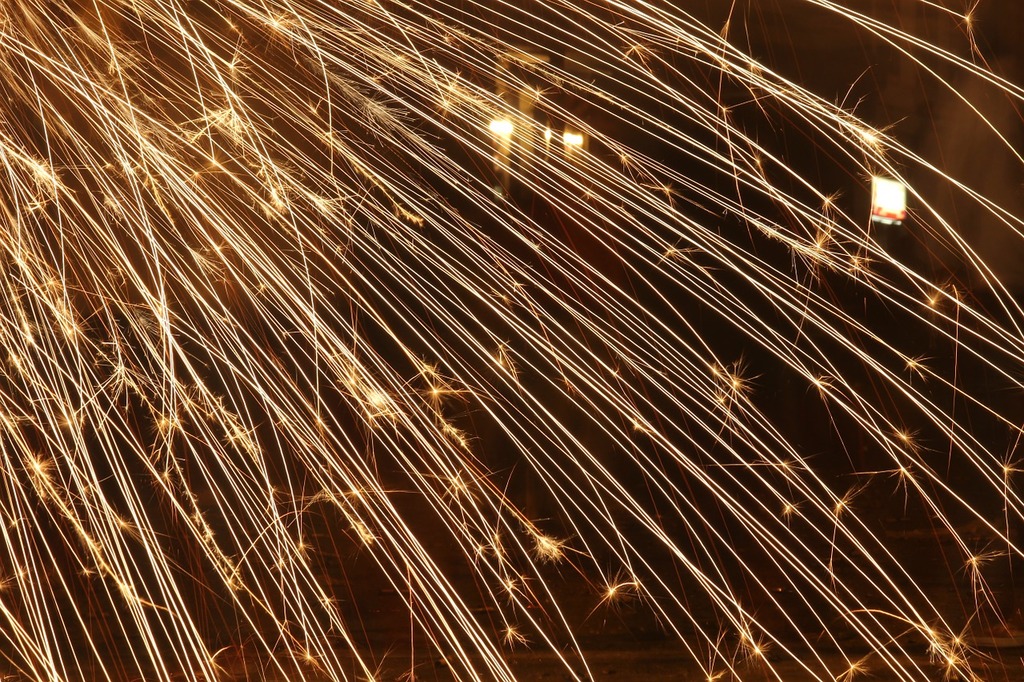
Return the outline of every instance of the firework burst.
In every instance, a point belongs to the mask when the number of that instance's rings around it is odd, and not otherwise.
[[[666,3],[317,0],[13,0],[0,8],[1,297],[0,648],[5,672],[17,679],[517,679],[558,671],[579,680],[601,676],[593,661],[623,645],[707,679],[856,679],[882,671],[898,679],[972,679],[1007,672],[1008,664],[983,646],[1013,634],[1012,564],[1020,554],[1021,499],[1016,491],[1024,337],[1013,269],[1023,226],[1015,192],[1021,87],[998,61],[998,35],[978,29],[985,6],[956,12],[934,2],[864,13],[823,0],[741,4],[697,17]],[[912,207],[901,228],[869,220],[871,178],[897,179]],[[845,51],[827,80],[814,61]]]

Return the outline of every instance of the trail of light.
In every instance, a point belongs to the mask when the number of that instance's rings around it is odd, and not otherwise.
[[[204,0],[195,2],[17,2],[0,8],[0,74],[8,107],[0,115],[3,288],[0,303],[3,543],[0,610],[10,672],[37,679],[213,678],[246,668],[286,679],[421,677],[424,660],[439,659],[457,679],[517,679],[523,661],[509,648],[535,647],[572,678],[590,678],[595,633],[624,600],[663,632],[665,652],[708,675],[785,677],[788,662],[812,679],[852,679],[874,666],[902,679],[971,678],[988,663],[961,635],[973,621],[1007,616],[985,571],[997,562],[975,536],[1018,558],[1022,501],[1012,485],[1020,416],[985,381],[1021,390],[1022,309],[942,198],[948,192],[1019,242],[1021,217],[966,178],[739,48],[741,27],[718,28],[670,4],[560,1],[549,4]],[[1019,103],[1021,86],[958,53],[833,2],[793,2],[830,14],[840,31],[857,31],[954,95],[1016,164],[1012,134],[957,88],[958,77],[977,79],[994,96]],[[929,272],[883,240],[839,190],[880,171],[905,181],[916,206],[914,228],[952,267]],[[915,508],[953,587],[962,574],[967,598],[951,606],[948,586],[913,563],[862,495],[885,507],[893,480]],[[562,151],[551,126],[580,133],[589,144]],[[791,423],[807,394],[823,424]],[[487,124],[510,121],[504,149]],[[969,17],[923,2],[951,19]]]

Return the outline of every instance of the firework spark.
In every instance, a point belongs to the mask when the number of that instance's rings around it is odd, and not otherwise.
[[[1023,90],[996,62],[979,21],[984,5],[959,13],[935,2],[908,2],[901,13],[865,13],[824,0],[734,4],[720,16],[695,16],[666,3],[317,0],[13,0],[0,8],[2,287],[0,648],[5,673],[20,679],[517,679],[528,651],[575,679],[594,678],[593,657],[612,640],[634,638],[705,678],[856,679],[885,670],[899,679],[974,678],[1006,669],[978,632],[1009,631],[1016,606],[1004,584],[1020,551],[1021,499],[1016,491],[1024,337],[1008,256],[1019,252],[1023,216],[1012,195],[948,159],[968,134],[992,167],[1020,177],[1015,128]],[[912,212],[901,230],[869,222],[866,187],[879,175],[906,185]],[[866,58],[819,88],[814,66],[833,37]],[[795,57],[761,57],[784,41]],[[780,26],[808,39],[779,41]]]

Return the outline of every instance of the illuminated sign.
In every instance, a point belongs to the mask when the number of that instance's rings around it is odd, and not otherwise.
[[[888,225],[900,225],[906,217],[906,186],[898,181],[881,177],[873,177],[872,182],[872,197],[871,218],[873,222]]]

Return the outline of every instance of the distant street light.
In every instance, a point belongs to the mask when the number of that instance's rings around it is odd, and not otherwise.
[[[488,127],[494,138],[495,147],[493,161],[494,170],[498,177],[498,184],[494,187],[496,195],[503,197],[508,195],[511,183],[512,145],[512,138],[515,126],[509,118],[493,119]]]
[[[500,138],[510,138],[514,130],[514,125],[510,119],[495,119],[490,122],[489,127],[490,132],[491,132]]]

